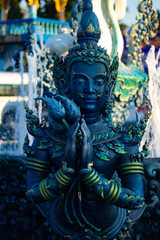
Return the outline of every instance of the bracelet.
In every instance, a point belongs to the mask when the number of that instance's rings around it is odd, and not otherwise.
[[[42,196],[45,200],[50,201],[54,200],[57,196],[51,193],[48,189],[49,187],[47,185],[47,178],[43,180],[42,180],[39,185],[39,189]]]
[[[119,185],[113,180],[112,179],[111,184],[110,190],[108,194],[104,199],[106,202],[107,203],[116,203],[119,198],[121,192],[121,188],[120,185]]]
[[[80,175],[81,179],[85,185],[93,191],[93,192],[102,197],[106,203],[112,204],[116,202],[119,198],[121,191],[121,186],[116,183],[113,179],[109,180],[100,175],[95,169],[89,169],[85,168],[80,170]]]
[[[55,173],[55,177],[59,184],[64,185],[62,186],[67,186],[65,185],[69,186],[67,185],[72,181],[72,177],[67,176],[62,169],[62,167]]]
[[[90,173],[88,174],[90,175],[86,174],[87,175],[83,177],[83,181],[85,185],[90,188],[91,187],[99,181],[100,179],[98,172],[97,173],[95,169],[92,169],[91,171],[87,169],[87,173]],[[82,175],[84,173],[84,169],[83,172],[81,169],[80,172],[81,170],[80,174]]]

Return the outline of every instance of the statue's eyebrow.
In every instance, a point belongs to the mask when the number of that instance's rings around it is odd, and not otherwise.
[[[82,73],[77,73],[73,71],[73,75],[80,75],[85,76],[85,78],[89,79],[89,78],[86,74]]]
[[[106,76],[107,74],[107,72],[103,73],[98,73],[92,76],[92,78],[96,77],[97,76]],[[73,71],[73,75],[80,75],[85,76],[88,80],[89,78],[86,74],[82,73],[77,73]]]
[[[98,73],[91,77],[94,78],[96,76],[106,76],[107,74],[107,72],[103,73],[105,74],[101,73]]]

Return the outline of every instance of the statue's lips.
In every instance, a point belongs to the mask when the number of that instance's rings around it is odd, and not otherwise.
[[[96,98],[85,98],[85,102],[90,103],[95,103],[96,102]]]

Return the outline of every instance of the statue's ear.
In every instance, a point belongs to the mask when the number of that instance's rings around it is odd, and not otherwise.
[[[113,80],[111,75],[110,78],[108,80],[107,88],[106,89],[106,93],[110,95],[110,93],[111,95],[114,89],[115,83],[114,78]]]
[[[108,85],[108,94],[112,94],[113,92],[117,77],[118,71],[119,61],[118,56],[115,56],[111,65],[109,69]]]
[[[115,84],[117,77],[118,74],[119,60],[118,56],[115,56],[111,65],[109,69],[109,82],[112,81],[114,82],[111,84]]]
[[[66,77],[65,76],[62,78],[60,78],[60,84],[63,95],[67,95],[67,94],[69,90],[69,85]]]
[[[115,81],[112,79],[111,79],[108,84],[108,89],[110,93],[112,93],[115,85]]]
[[[66,79],[64,77],[60,79],[60,83],[61,89],[63,89],[64,90],[66,86]]]

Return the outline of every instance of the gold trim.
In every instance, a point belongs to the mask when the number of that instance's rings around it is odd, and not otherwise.
[[[46,187],[47,179],[45,179],[41,181],[39,185],[40,192],[43,198],[48,201],[51,201],[57,197],[53,194],[49,192],[48,187],[47,185]]]
[[[70,178],[69,180],[64,179],[60,173],[60,171],[58,171],[57,174],[58,178],[63,182],[64,182],[64,185],[68,184],[70,182]]]
[[[90,188],[91,187],[95,184],[100,180],[100,177],[98,175],[97,177],[94,181],[94,182],[89,183],[87,186]]]
[[[109,201],[107,200],[111,197],[114,190],[114,182],[111,182],[111,185],[108,195],[104,198],[107,203]]]
[[[114,199],[114,197],[115,199],[118,192],[118,188],[117,184],[114,183],[114,190],[111,197],[106,201],[109,203],[115,202],[113,201]]]
[[[91,178],[87,180],[85,178],[84,182],[87,186],[89,184],[90,185],[98,176],[99,175],[98,172],[93,172],[95,173]]]
[[[128,166],[124,167],[122,169],[118,169],[118,172],[122,172],[128,170],[135,170],[133,169],[137,170],[135,169],[143,170],[143,167],[141,166]]]
[[[66,179],[67,180],[71,180],[69,177],[64,174],[61,168],[59,169],[61,170],[59,170],[62,177]]]
[[[127,171],[122,173],[121,175],[132,174],[144,174],[144,171],[142,170],[129,170]]]
[[[27,168],[33,170],[42,172],[46,172],[49,173],[49,171],[48,170],[36,167],[30,166],[27,165]]]
[[[86,29],[85,31],[91,32],[95,32],[95,29],[91,23],[90,23]]]
[[[137,166],[138,165],[143,166],[143,163],[137,162],[129,162],[127,163],[123,163],[119,165],[119,168],[121,168],[125,166]]]
[[[50,170],[50,167],[48,166],[41,165],[38,163],[31,162],[27,162],[27,166],[30,166],[28,165],[33,166],[46,169]]]
[[[41,160],[34,158],[27,158],[27,163],[29,161],[33,162],[31,161],[41,163],[45,165],[51,165],[51,163],[46,161],[45,162]]]
[[[84,182],[90,180],[95,173],[96,172],[94,168],[90,175],[83,179]]]

